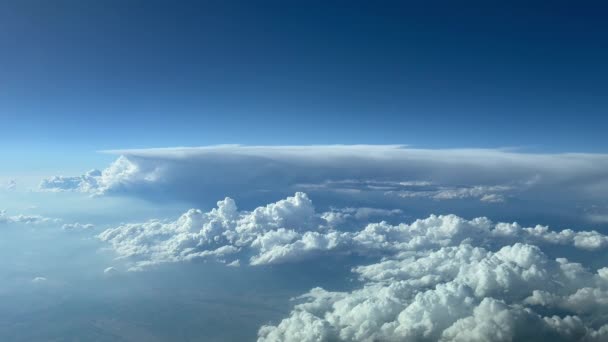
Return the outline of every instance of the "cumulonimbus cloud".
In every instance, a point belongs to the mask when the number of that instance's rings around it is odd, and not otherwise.
[[[552,216],[563,208],[583,207],[578,215],[594,223],[601,222],[602,210],[587,211],[604,198],[608,187],[608,154],[537,154],[503,150],[458,149],[446,150],[413,149],[401,146],[229,146],[109,151],[120,156],[103,171],[93,170],[79,176],[47,178],[39,187],[45,191],[76,191],[96,195],[131,195],[151,199],[198,201],[202,198],[224,198],[209,212],[192,208],[176,219],[123,224],[99,233],[98,238],[109,246],[130,270],[142,270],[160,264],[209,259],[240,267],[299,262],[312,258],[355,255],[364,262],[352,270],[361,280],[360,288],[349,292],[328,291],[317,288],[299,298],[299,302],[284,320],[260,328],[258,341],[498,341],[502,340],[601,341],[608,339],[608,314],[601,308],[608,304],[608,268],[598,269],[546,254],[569,251],[592,256],[608,247],[608,236],[594,230],[551,229],[547,226],[499,222],[483,217],[463,219],[487,214],[484,210],[511,206],[516,216],[529,207],[536,216],[544,206]],[[448,203],[475,204],[476,215],[442,215],[416,215],[412,208],[420,204],[432,209]],[[241,203],[252,193],[258,206],[260,197],[272,198],[271,203],[251,210],[239,210],[235,198]],[[326,200],[322,210],[317,211],[310,198]],[[412,214],[423,219],[404,219]],[[273,201],[295,192],[293,196]],[[326,199],[349,199],[334,202]]]
[[[349,194],[372,193],[401,198],[426,198],[437,200],[475,199],[488,203],[503,203],[511,197],[522,197],[557,199],[566,195],[570,198],[587,200],[601,197],[608,188],[608,154],[543,154],[521,153],[506,150],[472,149],[416,149],[393,145],[278,146],[249,146],[228,145],[204,147],[105,151],[121,156],[103,171],[93,170],[80,176],[55,176],[42,181],[40,188],[46,191],[80,191],[95,194],[131,194],[150,197],[156,195],[174,199],[194,199],[206,196],[241,196],[250,192],[320,191]]]

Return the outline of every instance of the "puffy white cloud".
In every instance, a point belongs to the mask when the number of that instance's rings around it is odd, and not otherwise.
[[[578,248],[592,250],[600,249],[608,245],[608,236],[602,234],[596,231],[579,231],[577,232],[570,229],[566,229],[559,232],[550,231],[548,227],[538,225],[532,228],[524,228],[522,229],[525,234],[530,237],[546,241],[547,242],[559,244],[572,244]]]
[[[469,220],[453,215],[434,215],[408,223],[390,224],[384,221],[369,223],[374,219],[402,215],[400,211],[363,209],[357,219],[358,208],[333,209],[329,212],[316,212],[308,195],[300,193],[249,211],[240,211],[230,197],[216,203],[217,207],[207,212],[191,209],[174,221],[151,220],[146,222],[125,224],[102,232],[98,237],[109,244],[120,257],[128,261],[131,270],[141,270],[161,263],[208,259],[239,267],[242,261],[254,265],[297,262],[303,259],[333,254],[355,254],[364,256],[371,263],[352,268],[362,283],[361,288],[348,292],[334,292],[316,288],[299,298],[291,314],[280,322],[259,328],[259,341],[509,341],[514,340],[599,341],[608,336],[608,315],[603,309],[608,303],[608,267],[593,272],[583,265],[563,258],[551,259],[538,247],[550,244],[585,250],[595,250],[608,247],[606,236],[596,231],[552,230],[545,226],[523,227],[516,223],[493,222],[485,216]],[[352,219],[361,229],[340,229],[339,219]]]
[[[143,223],[128,224],[107,230],[98,235],[100,239],[109,243],[120,256],[137,260],[134,267],[138,268],[157,263],[181,261],[199,258],[211,258],[224,261],[228,256],[239,252],[242,247],[254,246],[263,253],[273,249],[275,245],[283,245],[301,237],[303,233],[318,226],[321,219],[316,216],[310,199],[303,193],[296,193],[295,195],[249,212],[238,212],[234,200],[227,198],[217,203],[217,207],[207,213],[194,209],[189,210],[174,222],[166,222],[154,220]]]
[[[146,222],[125,224],[115,228],[108,229],[97,236],[102,240],[109,243],[118,255],[131,261],[136,269],[155,264],[205,258],[223,261],[245,258],[253,265],[290,262],[329,253],[356,254],[367,256],[389,256],[400,253],[421,251],[466,243],[472,243],[480,246],[505,245],[518,241],[540,244],[559,244],[587,250],[595,250],[607,247],[608,237],[596,231],[575,231],[568,229],[556,232],[545,226],[526,228],[516,223],[495,223],[484,217],[469,220],[453,215],[432,215],[424,219],[419,219],[409,224],[404,223],[393,225],[386,222],[368,223],[368,219],[380,215],[391,216],[401,211],[364,208],[335,209],[329,212],[317,213],[309,197],[304,193],[298,192],[294,196],[248,211],[239,211],[234,200],[227,198],[217,203],[217,207],[206,213],[193,208],[174,221],[151,220]],[[358,218],[359,230],[341,230],[338,223],[346,218]]]
[[[63,176],[54,176],[49,178],[43,179],[39,188],[49,191],[66,191],[75,190],[85,192],[95,192],[99,187],[99,179],[101,178],[102,172],[98,170],[91,170],[81,176],[73,176],[69,177]]]
[[[291,314],[275,326],[263,326],[259,332],[259,341],[312,341],[325,340],[348,341],[487,341],[542,340],[552,341],[595,340],[606,335],[608,316],[600,309],[604,303],[605,289],[608,285],[606,279],[564,259],[551,260],[536,246],[517,243],[500,249],[496,252],[466,244],[440,248],[418,256],[389,260],[354,269],[365,281],[363,288],[349,292],[329,292],[317,288],[299,299],[304,303],[296,305]],[[537,310],[540,304],[554,308],[557,302],[535,302],[528,299],[540,289],[552,298],[563,298],[567,301],[559,306],[563,316],[543,316],[543,310]]]

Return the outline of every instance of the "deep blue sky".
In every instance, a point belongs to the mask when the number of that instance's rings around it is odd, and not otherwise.
[[[64,148],[75,150],[230,143],[259,144],[395,143],[427,147],[496,147],[515,146],[544,151],[608,151],[605,136],[608,122],[608,9],[597,2],[517,2],[403,1],[396,2],[320,1],[56,1],[4,1],[0,6],[0,115],[2,119],[0,145],[13,151]]]

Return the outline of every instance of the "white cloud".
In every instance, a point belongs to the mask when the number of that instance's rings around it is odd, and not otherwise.
[[[81,176],[74,176],[70,177],[60,176],[54,176],[43,180],[40,185],[40,188],[49,191],[68,191],[75,190],[85,192],[96,192],[99,188],[99,180],[102,174],[102,172],[98,170],[91,170]]]
[[[494,193],[490,193],[492,194],[483,194],[485,195],[481,196],[480,201],[484,202],[493,203],[501,203],[505,201],[505,200],[504,196]]]
[[[103,271],[106,276],[113,276],[120,272],[114,267],[112,266],[105,268],[104,271]]]
[[[62,220],[54,218],[50,218],[38,215],[26,215],[20,214],[11,216],[7,215],[5,210],[0,210],[0,224],[4,223],[7,224],[45,224],[58,223]]]
[[[482,185],[466,186],[426,185],[426,189],[422,190],[417,188],[406,190],[392,190],[385,192],[389,195],[394,195],[405,198],[428,198],[436,200],[445,200],[466,199],[473,198],[478,199],[483,202],[494,203],[504,202],[505,200],[504,196],[498,193],[502,193],[514,190],[513,186],[496,185],[492,186],[482,186]]]
[[[263,326],[259,332],[259,341],[312,341],[325,340],[348,341],[485,341],[542,340],[552,341],[597,340],[606,336],[608,317],[599,308],[605,297],[606,279],[564,259],[551,260],[536,246],[516,243],[494,252],[466,244],[440,248],[415,257],[393,259],[354,269],[365,281],[363,288],[349,292],[329,292],[317,288],[300,298],[303,303],[296,305],[291,314],[275,326]],[[545,310],[538,310],[540,304],[527,298],[541,288],[553,297],[570,299],[571,306],[561,305],[557,311],[555,302],[544,301]],[[547,309],[560,313],[564,316],[543,316]]]
[[[401,213],[400,211],[363,208],[334,209],[330,212],[317,213],[309,197],[303,193],[297,193],[293,196],[249,211],[239,211],[234,200],[227,198],[217,203],[217,207],[206,213],[193,208],[174,221],[151,220],[141,223],[132,223],[106,230],[97,236],[102,240],[109,243],[118,255],[132,262],[133,270],[156,264],[191,260],[199,258],[215,259],[224,262],[244,258],[254,265],[291,262],[330,253],[360,254],[364,256],[391,255],[457,245],[464,243],[473,243],[480,246],[505,245],[519,241],[537,244],[557,244],[585,250],[596,250],[608,247],[608,237],[596,231],[550,230],[547,226],[522,227],[516,223],[495,223],[484,217],[469,220],[453,215],[432,215],[427,218],[416,220],[410,224],[403,223],[395,225],[385,222],[369,223],[369,219],[379,219]],[[340,230],[339,221],[345,219],[337,214],[360,219],[355,225],[360,230]]]
[[[541,250],[541,246],[556,245],[587,251],[608,248],[608,237],[596,231],[552,230],[546,226],[524,227],[516,223],[494,222],[484,216],[468,220],[455,215],[434,215],[408,223],[392,224],[380,220],[387,217],[403,217],[400,210],[371,208],[335,208],[328,212],[316,212],[310,197],[300,191],[293,196],[247,211],[240,211],[232,198],[217,201],[217,207],[207,212],[192,208],[174,221],[151,220],[143,223],[129,223],[102,232],[98,237],[109,244],[119,257],[126,260],[130,270],[142,270],[153,265],[202,259],[215,260],[235,267],[246,261],[250,266],[295,262],[319,256],[353,254],[364,256],[369,263],[352,268],[362,283],[361,288],[348,292],[334,292],[316,288],[301,297],[289,316],[276,324],[260,327],[258,341],[315,341],[324,340],[347,341],[502,341],[525,340],[568,341],[600,341],[608,337],[608,316],[604,309],[608,303],[608,267],[593,271],[581,264],[562,258],[552,259]],[[340,229],[344,220],[351,220],[360,229]]]
[[[261,191],[282,193],[300,190],[319,192],[330,192],[351,196],[363,193],[388,194],[395,198],[427,198],[437,200],[460,200],[475,199],[490,203],[503,202],[514,197],[540,197],[549,202],[559,201],[567,196],[569,200],[593,201],[604,196],[608,182],[608,154],[532,154],[500,150],[458,149],[443,150],[415,149],[398,146],[341,145],[333,146],[243,146],[231,145],[190,148],[176,148],[108,151],[122,155],[104,171],[92,171],[77,177],[54,177],[43,180],[40,186],[41,190],[54,191],[74,190],[95,194],[126,193],[146,197],[185,200],[199,200],[206,196],[240,196]]]
[[[240,262],[237,258],[237,260],[235,260],[226,264],[226,266],[231,267],[240,267]]]
[[[64,224],[62,225],[62,229],[68,231],[77,231],[90,230],[96,227],[92,224],[84,224],[76,222],[74,223]]]
[[[325,220],[330,226],[335,227],[342,225],[348,222],[352,223],[353,222],[362,221],[366,222],[373,218],[377,218],[398,217],[403,215],[403,210],[399,209],[385,209],[364,207],[355,208],[351,207],[345,208],[332,208],[331,210],[321,214],[321,218]]]
[[[306,231],[318,226],[321,219],[316,216],[311,202],[305,194],[297,192],[295,196],[257,208],[250,212],[238,212],[234,201],[230,197],[216,203],[218,207],[206,213],[192,208],[174,222],[166,222],[154,220],[143,223],[128,224],[104,231],[98,235],[100,239],[109,243],[120,256],[136,260],[134,268],[138,268],[153,264],[205,258],[210,258],[224,261],[227,257],[240,251],[241,247],[256,245],[262,252],[278,243],[283,244],[301,236],[301,231]]]
[[[47,281],[47,278],[38,276],[38,277],[33,278],[32,281],[34,283],[43,283]]]
[[[608,237],[597,231],[551,230],[548,226],[522,227],[519,223],[494,222],[484,217],[466,219],[455,215],[427,215],[428,212],[457,212],[440,209],[448,205],[483,201],[482,207],[495,210],[511,206],[516,213],[533,205],[535,214],[545,205],[552,214],[574,202],[583,209],[605,198],[608,181],[608,154],[527,154],[503,150],[419,150],[399,146],[247,146],[112,151],[121,156],[103,171],[91,171],[79,177],[52,177],[41,182],[40,188],[46,191],[78,191],[95,195],[126,194],[148,199],[185,200],[200,203],[209,198],[222,198],[227,195],[238,199],[259,198],[262,193],[268,199],[295,192],[295,195],[250,211],[238,210],[235,200],[228,196],[208,212],[192,208],[176,219],[129,223],[105,230],[97,237],[109,245],[119,258],[125,259],[130,271],[165,263],[207,259],[238,267],[241,263],[251,266],[293,262],[327,255],[362,255],[367,263],[352,269],[362,282],[360,288],[349,292],[326,291],[318,287],[298,298],[299,303],[283,321],[260,328],[259,341],[511,341],[511,340],[602,341],[608,339],[608,316],[603,308],[608,305],[608,267],[596,271],[563,258],[551,259],[542,250],[547,244],[560,246],[554,252],[578,249],[579,255],[608,248]],[[325,199],[364,199],[361,201],[340,201],[346,207],[317,212],[304,190]],[[393,225],[406,217],[403,211],[425,202],[425,218]],[[602,211],[577,213],[595,222],[603,222]],[[9,216],[0,215],[0,222]]]

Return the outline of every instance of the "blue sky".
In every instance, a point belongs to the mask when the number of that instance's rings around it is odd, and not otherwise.
[[[606,10],[600,3],[530,2],[498,6],[488,2],[466,3],[441,2],[422,4],[388,1],[382,7],[366,2],[311,2],[298,6],[268,0],[260,3],[230,2],[106,1],[102,3],[71,1],[21,1],[1,4],[0,63],[0,113],[3,123],[2,145],[33,153],[61,148],[77,153],[116,148],[208,145],[222,143],[265,144],[394,143],[428,147],[519,147],[539,151],[605,151],[604,133],[608,127],[608,101],[605,93],[608,70],[604,62],[608,57]]]

